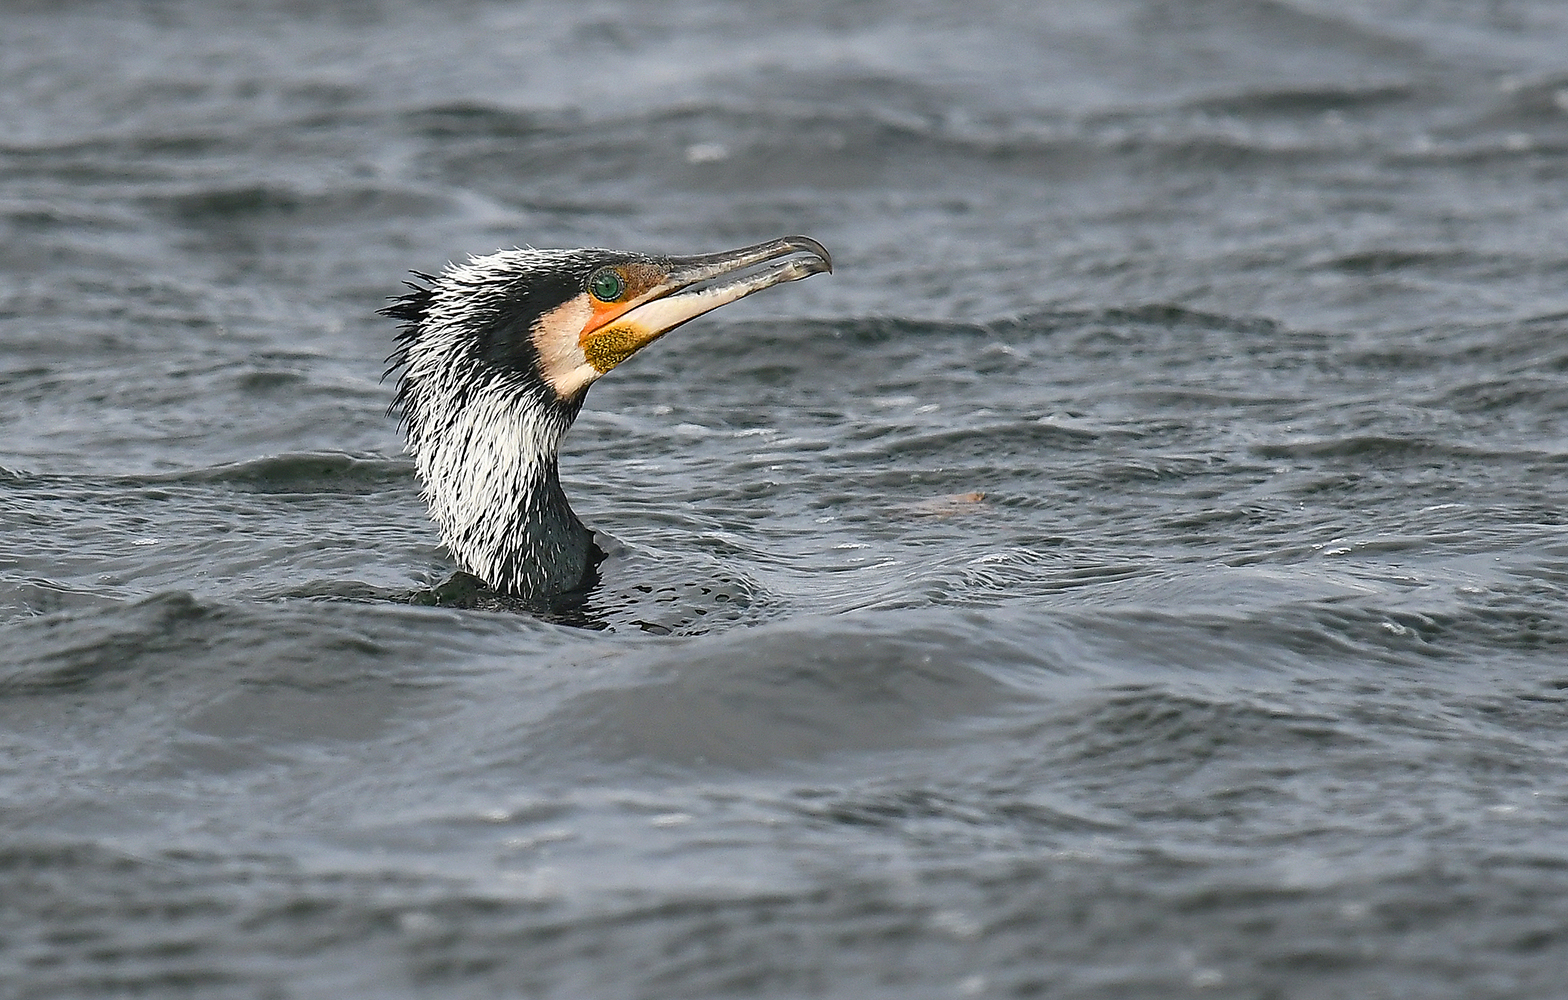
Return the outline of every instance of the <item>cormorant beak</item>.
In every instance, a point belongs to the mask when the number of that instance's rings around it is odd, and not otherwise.
[[[791,236],[730,251],[703,255],[646,259],[616,267],[626,292],[614,302],[594,301],[592,313],[578,336],[583,359],[602,375],[663,334],[714,309],[774,285],[833,270],[830,255],[820,243],[803,236]]]

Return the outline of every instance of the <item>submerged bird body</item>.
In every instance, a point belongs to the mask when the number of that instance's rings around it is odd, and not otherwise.
[[[832,269],[826,249],[805,237],[791,237],[723,253],[688,257],[659,257],[609,250],[505,250],[448,267],[440,276],[425,275],[382,313],[404,322],[390,370],[402,372],[393,409],[401,412],[425,499],[444,543],[460,565],[500,595],[537,602],[585,588],[602,556],[591,532],[573,513],[557,476],[557,449],[594,381],[656,338],[697,316],[766,287]]]

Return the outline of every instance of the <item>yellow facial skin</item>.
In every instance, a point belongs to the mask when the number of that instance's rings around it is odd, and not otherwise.
[[[602,301],[587,290],[541,317],[534,327],[533,336],[545,378],[563,400],[575,397],[594,381],[667,332],[707,312],[771,286],[831,270],[831,260],[825,248],[806,237],[790,237],[719,254],[620,264],[613,269],[621,280],[621,293],[612,301]],[[778,262],[725,283],[694,287],[772,261]]]
[[[645,334],[633,328],[612,325],[582,339],[582,348],[585,360],[600,374],[606,373],[628,358],[651,340]]]

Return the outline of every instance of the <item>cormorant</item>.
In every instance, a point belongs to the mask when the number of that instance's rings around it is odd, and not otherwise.
[[[534,604],[589,587],[603,553],[569,505],[558,478],[557,448],[595,380],[659,337],[691,319],[767,287],[831,270],[831,258],[823,245],[803,236],[791,236],[726,252],[691,256],[656,256],[601,249],[510,249],[449,265],[439,276],[413,272],[422,281],[380,312],[403,322],[387,374],[402,371],[391,410],[401,414],[427,505],[447,548],[463,569],[496,594]]]

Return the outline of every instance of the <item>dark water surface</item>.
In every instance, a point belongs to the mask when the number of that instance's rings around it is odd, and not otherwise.
[[[1083,0],[1060,2],[365,3],[10,3],[0,18],[0,997],[1544,997],[1568,995],[1568,179],[1568,8],[1554,0]],[[682,329],[596,386],[564,449],[563,474],[585,520],[614,538],[593,632],[521,617],[410,607],[397,599],[448,574],[379,381],[393,326],[373,314],[409,270],[516,243],[707,252],[799,231],[830,246],[839,272],[772,291]]]

